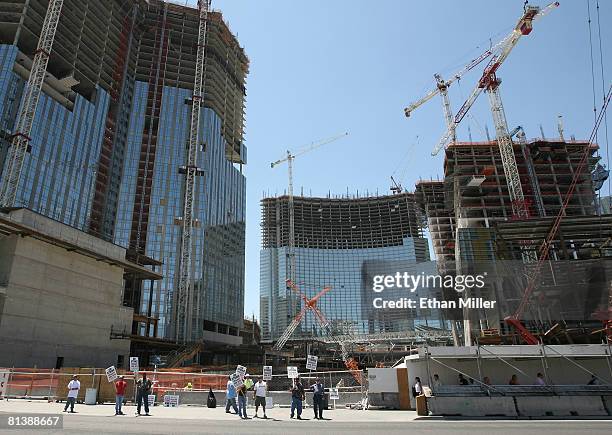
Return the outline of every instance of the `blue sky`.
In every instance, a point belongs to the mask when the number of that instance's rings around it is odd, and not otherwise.
[[[388,193],[391,175],[395,173],[410,191],[418,179],[442,176],[443,153],[434,158],[429,153],[442,133],[444,126],[440,98],[435,98],[406,119],[402,109],[434,86],[433,74],[437,72],[448,77],[488,47],[490,37],[494,43],[511,30],[522,12],[522,0],[407,1],[323,0],[298,1],[276,0],[214,0],[213,8],[220,9],[250,58],[251,66],[247,84],[246,135],[249,162],[245,170],[247,178],[247,234],[245,315],[259,315],[260,200],[265,192],[281,195],[287,186],[286,166],[270,169],[270,162],[282,157],[286,149],[295,149],[316,140],[347,131],[349,136],[296,159],[295,167],[296,193],[303,187],[305,194],[322,195],[351,191]],[[540,136],[540,123],[547,137],[557,137],[557,115],[562,115],[566,137],[588,138],[594,123],[590,54],[587,15],[587,0],[564,0],[561,6],[535,24],[533,32],[521,40],[499,72],[503,82],[500,88],[510,128],[522,124],[529,138]],[[467,125],[471,127],[473,140],[483,140],[485,123],[494,132],[487,97],[484,93],[472,109],[473,119],[466,118],[458,133],[459,140],[468,140]],[[612,76],[611,25],[612,1],[599,0],[606,90]],[[590,0],[594,43],[597,107],[601,107],[602,87],[597,31],[596,0]],[[455,112],[472,89],[477,79],[477,73],[471,73],[449,91]],[[605,139],[600,133],[603,159],[606,162]],[[612,140],[612,114],[609,118],[609,136]]]

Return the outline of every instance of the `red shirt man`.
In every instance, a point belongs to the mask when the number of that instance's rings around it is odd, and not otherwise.
[[[116,415],[126,415],[122,411],[122,407],[125,391],[127,386],[127,382],[125,381],[123,376],[120,376],[118,380],[115,384],[116,394],[116,409],[115,407]]]

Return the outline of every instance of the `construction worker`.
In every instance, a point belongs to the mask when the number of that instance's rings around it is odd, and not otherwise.
[[[126,388],[128,383],[124,380],[124,376],[120,376],[115,384],[116,396],[115,415],[126,415],[122,411],[122,406]]]
[[[67,387],[68,390],[67,399],[63,412],[67,412],[69,405],[70,407],[70,413],[75,413],[74,408],[75,404],[80,388],[80,382],[77,375],[73,375],[72,378]]]

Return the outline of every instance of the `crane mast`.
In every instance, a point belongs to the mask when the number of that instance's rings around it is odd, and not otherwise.
[[[496,135],[512,208],[513,216],[518,219],[524,219],[529,217],[529,212],[525,201],[513,147],[513,143],[509,133],[507,122],[499,90],[500,80],[495,73],[507,58],[522,36],[531,34],[532,28],[532,23],[559,6],[559,2],[554,2],[541,9],[535,6],[526,6],[522,16],[513,30],[497,44],[498,50],[492,57],[484,70],[478,83],[466,101],[457,113],[453,121],[432,152],[435,156],[444,146],[450,137],[455,134],[456,127],[471,108],[482,91],[486,90],[489,96],[490,107],[496,131]]]
[[[36,112],[41,91],[63,4],[63,0],[50,0],[45,17],[30,73],[24,92],[18,117],[16,122],[16,126],[7,158],[7,162],[2,184],[0,188],[0,207],[11,207],[15,205],[17,191],[20,180],[26,153],[29,152],[33,122]]]
[[[204,173],[197,165],[197,158],[199,150],[200,137],[200,117],[202,105],[203,94],[207,21],[210,0],[198,0],[199,23],[197,53],[196,62],[188,147],[186,166],[182,170],[185,174],[185,187],[182,224],[183,228],[181,240],[179,275],[177,290],[178,294],[175,312],[175,321],[176,341],[184,343],[191,340],[192,324],[192,311],[193,295],[191,282],[192,274],[192,263],[194,215],[194,197],[196,176],[200,176]]]
[[[291,280],[291,282],[295,282],[295,235],[294,212],[293,178],[293,162],[295,158],[311,151],[324,145],[335,141],[348,135],[348,133],[344,133],[333,137],[316,142],[294,154],[288,150],[286,152],[286,157],[271,163],[271,169],[282,163],[287,162],[288,168],[288,201],[289,223],[289,234],[288,247],[287,278]]]

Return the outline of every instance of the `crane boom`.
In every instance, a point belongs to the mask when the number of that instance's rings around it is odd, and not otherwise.
[[[31,138],[31,133],[41,91],[45,76],[64,0],[50,0],[44,20],[29,77],[24,92],[18,117],[16,121],[16,126],[7,158],[7,164],[4,174],[3,181],[0,187],[0,206],[5,207],[14,206],[26,154],[29,150]]]
[[[194,203],[195,181],[196,176],[204,174],[197,166],[197,158],[200,146],[200,118],[203,96],[207,20],[210,0],[198,0],[199,20],[198,41],[194,85],[190,123],[190,131],[186,165],[183,169],[185,173],[185,188],[183,210],[181,245],[181,253],[179,269],[179,276],[177,290],[176,321],[175,326],[176,340],[183,343],[191,340],[192,325],[191,306],[193,297],[191,284],[193,243],[192,239],[194,215]]]
[[[507,58],[522,36],[531,34],[533,20],[534,21],[541,18],[559,6],[559,2],[555,1],[541,9],[535,6],[527,6],[523,14],[514,29],[490,50],[494,53],[484,70],[482,75],[477,85],[459,110],[455,116],[454,121],[450,124],[438,143],[432,151],[432,155],[436,155],[446,144],[451,136],[455,134],[457,126],[463,119],[467,113],[471,108],[483,90],[494,90],[499,86],[499,81],[496,77],[496,72]],[[497,94],[494,98],[490,98],[490,103],[496,103],[501,100]],[[498,112],[500,108],[491,106]],[[502,142],[507,142],[504,138]]]

